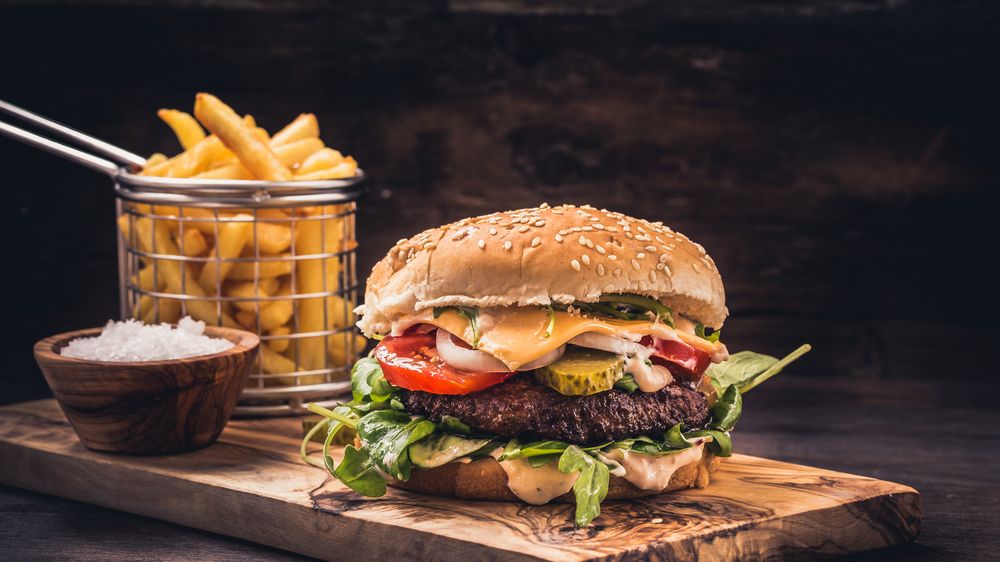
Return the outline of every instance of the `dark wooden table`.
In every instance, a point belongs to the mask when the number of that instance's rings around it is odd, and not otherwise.
[[[924,560],[994,560],[1000,551],[1000,412],[994,404],[1000,385],[983,385],[915,382],[872,382],[784,377],[750,393],[735,443],[742,452],[901,482],[917,488],[923,496],[923,531],[917,542],[853,557],[858,560],[895,559]],[[7,487],[0,487],[0,559],[57,559],[150,560],[173,559],[208,560],[293,559],[297,556],[257,545],[141,517]]]

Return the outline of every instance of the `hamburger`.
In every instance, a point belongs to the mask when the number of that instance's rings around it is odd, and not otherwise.
[[[667,226],[588,206],[543,206],[468,218],[400,240],[374,268],[366,284],[364,304],[358,307],[360,331],[378,342],[371,354],[357,362],[352,371],[352,400],[332,409],[313,404],[309,409],[324,416],[305,439],[324,435],[323,465],[345,485],[365,496],[383,496],[388,485],[416,492],[476,500],[519,501],[537,505],[555,501],[575,502],[575,524],[585,526],[600,514],[600,503],[707,486],[720,461],[732,454],[731,433],[742,411],[742,395],[809,349],[804,346],[783,359],[749,352],[730,354],[719,333],[728,314],[721,275],[703,247]],[[328,453],[340,432],[354,430],[339,464]]]

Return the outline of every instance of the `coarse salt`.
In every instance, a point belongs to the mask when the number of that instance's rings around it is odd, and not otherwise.
[[[146,325],[139,321],[129,320],[120,322],[110,321],[105,325],[100,336],[74,339],[61,351],[60,355],[87,360],[117,362],[132,362],[168,360],[218,353],[233,348],[234,342],[221,338],[212,338],[204,335],[205,323],[185,316],[179,321],[176,329],[168,324]]]

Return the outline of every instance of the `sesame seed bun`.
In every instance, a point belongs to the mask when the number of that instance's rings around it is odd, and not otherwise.
[[[485,501],[521,501],[509,489],[507,475],[495,459],[487,457],[467,463],[449,463],[437,468],[414,470],[407,481],[390,480],[389,484],[394,487],[425,494]],[[606,500],[619,500],[630,499],[692,488],[705,488],[710,482],[710,474],[719,468],[721,459],[706,450],[700,461],[682,466],[672,475],[666,488],[660,491],[639,489],[623,478],[611,475]],[[575,502],[574,495],[570,492],[553,499],[557,502]]]
[[[728,315],[721,275],[703,247],[665,225],[587,206],[564,205],[555,207],[544,206],[504,212],[464,219],[399,241],[373,269],[366,286],[365,303],[356,310],[361,316],[358,325],[366,335],[389,332],[394,321],[430,307],[447,306],[499,307],[595,302],[602,294],[619,293],[639,294],[656,298],[688,318],[719,329]]]

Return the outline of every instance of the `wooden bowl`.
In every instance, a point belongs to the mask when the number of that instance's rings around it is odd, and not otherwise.
[[[259,348],[259,337],[249,332],[228,328],[206,327],[206,336],[230,339],[236,346],[221,353],[170,360],[139,362],[112,362],[84,360],[60,355],[60,350],[73,339],[100,335],[102,328],[87,329],[55,335],[37,342],[34,347],[34,356],[51,390],[83,444],[89,449],[116,453],[159,454],[188,451],[213,443],[227,424],[248,377]]]

